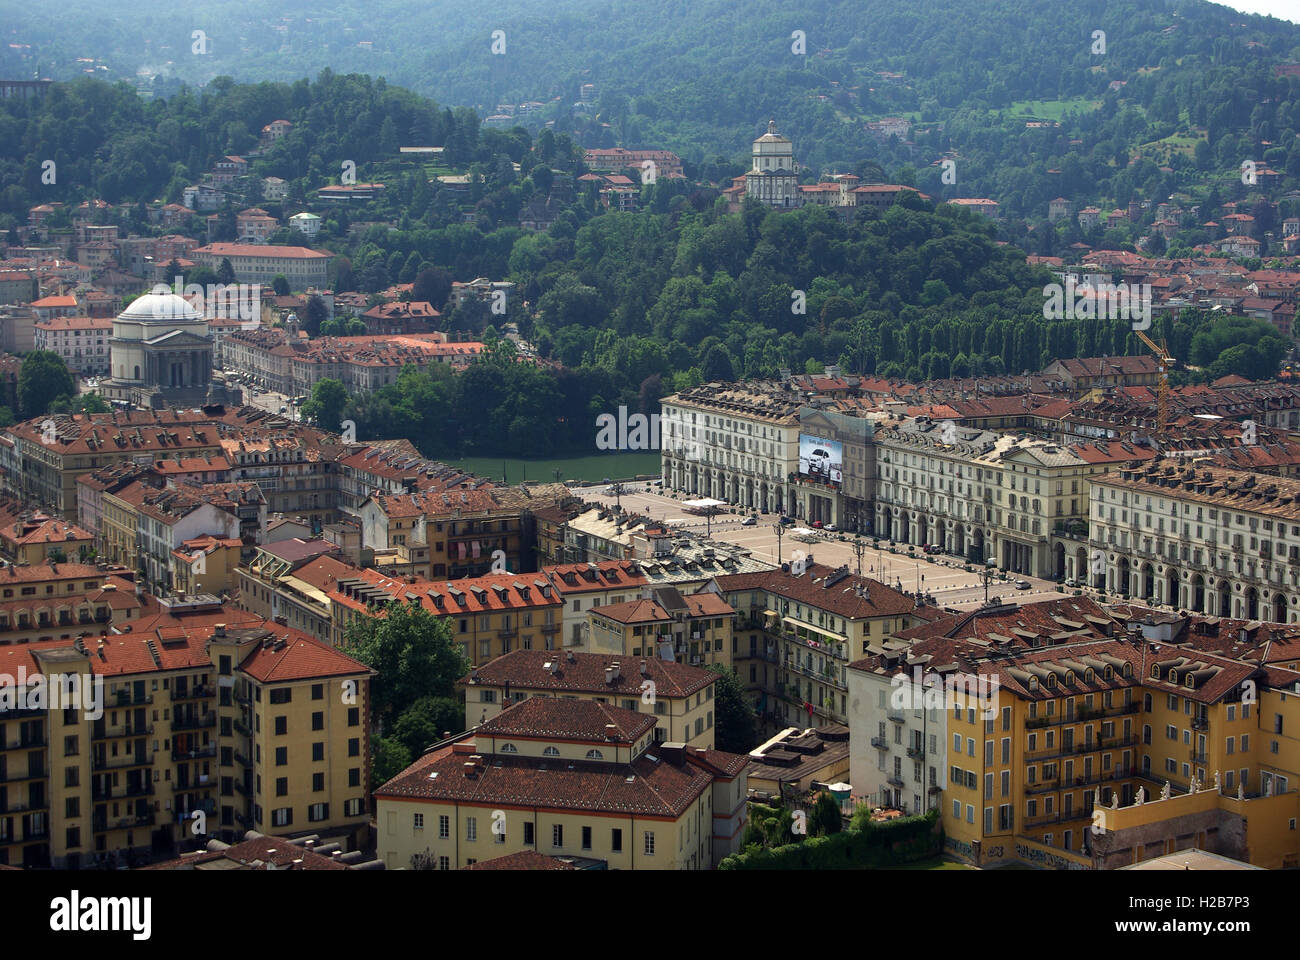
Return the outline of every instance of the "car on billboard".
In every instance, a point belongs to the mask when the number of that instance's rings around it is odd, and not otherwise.
[[[831,472],[832,460],[830,452],[822,448],[818,447],[811,450],[808,457],[808,473],[812,476],[830,476]]]

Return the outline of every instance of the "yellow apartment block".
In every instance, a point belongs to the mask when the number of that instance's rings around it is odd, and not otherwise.
[[[595,607],[588,612],[590,646],[593,652],[611,653],[626,656],[657,656],[699,666],[719,664],[730,670],[732,665],[732,626],[736,613],[720,595],[708,592],[684,595],[674,587],[652,589],[651,597]]]
[[[434,616],[448,618],[453,638],[471,664],[482,664],[515,649],[551,649],[557,646],[562,628],[562,605],[549,581],[536,574],[493,574],[447,582],[422,581],[388,577],[374,570],[359,570],[352,576],[336,580],[327,591],[331,604],[331,617],[334,645],[342,645],[348,626],[358,618],[376,615],[390,601],[416,602]]]
[[[249,828],[280,836],[320,834],[354,846],[367,823],[369,669],[303,634],[233,611],[134,620],[130,632],[82,641],[47,641],[0,648],[4,674],[23,679],[23,696],[11,685],[0,708],[0,862],[18,866],[84,868],[161,859],[215,838],[236,842]],[[48,692],[37,699],[37,676]],[[228,618],[239,627],[214,622]]]

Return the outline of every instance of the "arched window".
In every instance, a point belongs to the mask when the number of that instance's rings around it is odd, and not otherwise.
[[[591,749],[586,753],[586,758],[592,760],[603,760],[603,753],[598,749]]]
[[[560,755],[560,751],[555,746],[548,746],[543,750],[543,755],[550,757]]]
[[[500,753],[508,753],[510,754],[517,753],[517,749],[512,743],[503,743],[500,749]]]
[[[134,379],[140,379],[140,368],[137,364],[134,368]]]

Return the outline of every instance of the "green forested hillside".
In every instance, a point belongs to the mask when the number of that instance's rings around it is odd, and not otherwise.
[[[933,195],[996,196],[1011,215],[1038,214],[1052,196],[1104,196],[1122,204],[1133,194],[1166,195],[1184,182],[1230,171],[1249,156],[1300,177],[1298,81],[1274,76],[1275,63],[1300,61],[1300,27],[1193,0],[1096,0],[1066,4],[1048,0],[918,0],[811,0],[796,5],[769,0],[673,0],[635,4],[588,0],[471,5],[403,0],[326,4],[145,0],[105,15],[102,4],[75,0],[54,20],[39,7],[4,3],[12,44],[0,51],[0,74],[71,76],[89,67],[76,58],[103,58],[104,76],[133,79],[140,69],[157,78],[145,87],[169,93],[178,81],[205,82],[224,73],[242,80],[314,78],[322,68],[380,76],[446,103],[493,112],[498,102],[542,101],[542,114],[584,145],[655,145],[677,150],[696,164],[742,160],[748,143],[770,116],[778,119],[809,171],[856,170],[910,178]],[[871,137],[862,124],[892,114],[916,120],[912,147]],[[571,110],[582,82],[596,83],[598,98],[590,113]],[[950,150],[958,160],[956,184],[941,183],[937,161]],[[194,54],[193,30],[203,30],[207,53]],[[492,54],[494,30],[504,31],[504,54]],[[792,53],[794,31],[803,31],[805,54]],[[1105,32],[1105,53],[1096,53],[1095,31]],[[1035,118],[1062,124],[1026,129]]]

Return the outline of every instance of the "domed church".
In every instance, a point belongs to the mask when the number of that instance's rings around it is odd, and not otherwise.
[[[101,392],[106,400],[126,402],[133,406],[148,409],[195,407],[210,403],[237,404],[242,400],[242,391],[227,385],[223,377],[213,372],[213,346],[207,323],[201,312],[183,298],[173,293],[150,293],[136,299],[115,318],[110,342],[110,377],[101,383]]]

